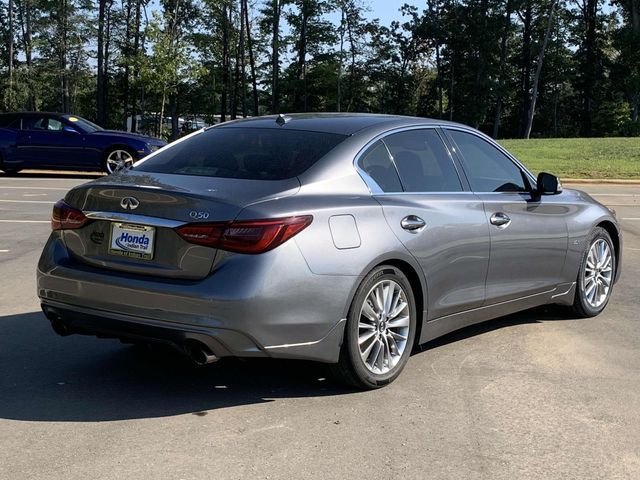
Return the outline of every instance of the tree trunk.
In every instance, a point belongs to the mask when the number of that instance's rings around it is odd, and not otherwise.
[[[532,12],[532,7],[531,0],[526,0],[524,15],[522,17],[523,25],[521,63],[521,70],[520,93],[521,102],[520,123],[520,132],[523,137],[524,135],[529,107],[531,75],[531,46]]]
[[[14,11],[14,5],[13,0],[8,0],[8,43],[7,47],[8,59],[8,76],[9,80],[7,101],[6,106],[7,110],[12,110],[15,108],[13,104],[13,87],[14,65],[13,61],[14,53],[14,26],[13,21]]]
[[[96,120],[98,124],[104,127],[105,123],[104,85],[104,40],[105,20],[106,4],[107,0],[99,0],[98,26],[97,49],[97,79],[96,102],[97,113]]]
[[[298,47],[297,74],[297,80],[294,92],[294,108],[298,111],[306,111],[307,107],[306,64],[307,35],[308,13],[308,7],[307,2],[303,0],[301,8],[301,20],[300,35]],[[302,83],[302,96],[300,93],[300,83]]]
[[[546,48],[551,34],[555,9],[557,0],[552,0],[552,2],[549,9],[548,22],[546,31],[538,57],[535,75],[534,77],[530,107],[524,138],[529,139],[532,127],[533,120],[535,113],[539,80],[542,69]]]
[[[229,30],[228,21],[227,6],[223,5],[222,9],[223,25],[222,39],[223,47],[223,54],[222,63],[223,75],[221,101],[221,111],[220,122],[226,122],[227,104],[227,93],[229,85]]]
[[[255,67],[255,59],[253,49],[253,45],[249,20],[248,7],[247,0],[241,0],[244,5],[244,18],[246,30],[248,51],[250,66],[252,84],[253,104],[253,116],[259,116],[259,102],[257,84],[257,79]]]
[[[67,69],[68,41],[68,18],[67,0],[60,0],[59,3],[58,35],[60,43],[59,46],[59,60],[60,78],[61,100],[62,113],[69,113],[70,108],[69,82]]]
[[[588,137],[592,136],[593,132],[592,121],[594,106],[594,97],[598,73],[597,58],[597,20],[598,4],[599,0],[585,0],[582,4],[582,11],[585,28],[583,48],[585,53],[582,68],[581,67],[584,80],[583,89],[583,109],[580,135]]]
[[[240,62],[240,93],[242,109],[242,115],[245,119],[247,116],[247,101],[246,76],[245,53],[245,21],[244,23],[245,10],[244,12],[245,4],[243,0],[240,1],[240,38],[238,47],[239,51],[238,55]]]
[[[132,117],[131,128],[131,132],[137,132],[137,118],[138,114],[137,107],[137,96],[139,92],[137,83],[138,75],[138,71],[134,63],[132,67],[132,73],[134,86],[133,89],[133,94],[131,100],[131,119]],[[142,0],[136,0],[136,8],[134,28],[134,36],[133,55],[137,56],[139,52],[140,46],[141,12],[142,5],[141,4]]]
[[[272,0],[273,10],[272,39],[272,113],[279,113],[280,106],[279,93],[279,47],[280,49],[279,35],[281,8],[280,0]]]
[[[495,113],[492,136],[494,139],[498,138],[502,112],[503,103],[503,91],[505,87],[506,65],[507,55],[507,40],[511,26],[512,0],[507,0],[503,33],[501,39],[500,55],[499,74],[499,82],[496,102]]]
[[[18,11],[21,33],[22,45],[25,56],[25,62],[27,67],[26,74],[26,81],[28,93],[28,104],[27,109],[32,111],[35,110],[36,103],[34,86],[33,82],[32,59],[32,45],[31,22],[31,0],[24,0],[17,3],[18,7]]]
[[[131,14],[132,16],[131,0],[126,0],[126,9],[125,20],[126,24],[125,29],[125,43],[123,49],[123,53],[125,57],[125,61],[123,83],[123,94],[122,101],[123,105],[124,123],[125,130],[127,125],[127,119],[130,112],[129,108],[130,84],[129,77],[130,73],[131,55],[131,45],[130,41],[131,35]]]
[[[338,62],[337,83],[337,87],[336,102],[337,112],[341,112],[341,85],[343,65],[344,52],[345,22],[345,7],[346,6],[342,5],[341,10],[341,17],[339,35],[339,45],[340,45]]]

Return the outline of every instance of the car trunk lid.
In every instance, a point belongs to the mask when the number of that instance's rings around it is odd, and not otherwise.
[[[64,230],[65,243],[74,260],[94,267],[129,273],[184,279],[202,279],[210,273],[217,251],[213,248],[189,243],[176,232],[174,228],[187,223],[231,221],[248,205],[271,199],[295,194],[300,186],[296,178],[276,181],[248,180],[149,173],[130,171],[105,177],[75,188],[66,195],[65,200],[71,207],[81,210],[92,220],[80,229]]]

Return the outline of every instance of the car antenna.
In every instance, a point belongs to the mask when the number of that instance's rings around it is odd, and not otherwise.
[[[277,118],[276,119],[276,123],[281,126],[285,125],[287,123],[291,120],[291,117],[287,116],[283,114],[279,114]]]

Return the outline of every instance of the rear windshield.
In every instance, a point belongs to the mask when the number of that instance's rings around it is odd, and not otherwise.
[[[135,171],[244,179],[271,180],[282,180],[300,175],[347,137],[343,135],[309,131],[232,127],[216,127],[172,146],[134,167]]]

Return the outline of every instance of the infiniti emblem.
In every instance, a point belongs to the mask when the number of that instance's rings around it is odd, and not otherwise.
[[[120,204],[123,209],[128,210],[132,210],[136,209],[139,205],[139,200],[134,197],[125,197],[121,200]]]

